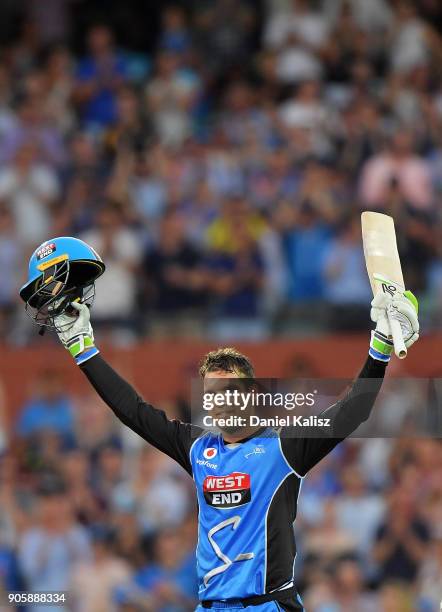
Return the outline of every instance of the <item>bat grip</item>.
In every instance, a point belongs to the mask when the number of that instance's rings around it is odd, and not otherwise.
[[[387,308],[388,317],[393,340],[395,355],[400,359],[404,359],[407,355],[407,349],[404,342],[401,328],[400,324],[398,320],[392,317],[388,309]]]

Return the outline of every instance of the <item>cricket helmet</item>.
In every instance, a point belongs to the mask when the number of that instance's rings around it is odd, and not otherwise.
[[[37,325],[55,329],[54,318],[72,308],[71,302],[76,301],[91,305],[95,294],[95,280],[105,271],[105,266],[100,257],[94,249],[83,241],[72,237],[58,237],[49,240],[40,245],[32,255],[29,262],[28,279],[19,292],[21,297],[24,301],[26,311]]]

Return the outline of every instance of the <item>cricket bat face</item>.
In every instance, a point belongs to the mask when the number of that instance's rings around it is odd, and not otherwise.
[[[374,295],[380,291],[388,292],[392,295],[399,289],[402,293],[405,289],[402,271],[397,247],[394,223],[392,217],[380,213],[367,211],[362,213],[361,217],[363,244],[366,266],[372,290]]]
[[[375,296],[380,290],[393,296],[397,292],[404,292],[405,288],[397,246],[395,229],[392,217],[380,213],[367,211],[362,213],[361,218],[363,246],[367,270],[372,290]],[[402,337],[402,333],[399,322],[392,320],[389,315],[389,319],[396,355],[402,359],[406,357],[407,351]]]

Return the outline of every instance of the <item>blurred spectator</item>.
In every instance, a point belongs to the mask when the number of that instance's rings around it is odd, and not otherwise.
[[[179,314],[204,305],[206,289],[206,275],[202,266],[202,255],[186,240],[184,218],[174,213],[170,213],[162,219],[158,240],[154,246],[148,250],[144,262],[144,269],[147,285],[147,302],[162,316],[169,317],[171,313]]]
[[[114,419],[113,414],[107,410],[105,405],[95,392],[92,392],[75,398],[75,426],[77,442],[84,451],[93,452],[95,449],[104,447],[108,444],[115,444],[119,441],[120,423]]]
[[[339,526],[338,521],[336,504],[334,500],[329,498],[324,502],[324,513],[321,521],[310,529],[308,538],[304,543],[304,566],[305,577],[309,580],[314,580],[315,571],[327,570],[334,567],[337,562],[344,559],[357,560],[357,544],[355,539],[351,533]]]
[[[15,228],[12,215],[9,209],[0,205],[0,269],[9,271],[3,275],[0,287],[0,338],[7,338],[11,330],[11,325],[17,296],[18,282],[21,276],[22,264],[21,250],[15,232]]]
[[[18,500],[22,492],[17,485],[17,462],[11,454],[7,454],[1,447],[0,470],[0,597],[5,597],[6,592],[18,590],[22,587],[22,578],[19,570],[17,556],[17,531],[21,523],[22,515]],[[4,398],[0,398],[0,413],[3,409],[2,402]],[[2,417],[2,429],[5,424]]]
[[[58,434],[67,440],[71,440],[74,434],[73,407],[71,398],[66,393],[63,377],[56,369],[46,369],[41,371],[37,379],[33,396],[26,403],[22,409],[16,426],[17,434],[21,437],[26,438],[48,430]]]
[[[40,48],[40,40],[38,27],[36,22],[31,19],[28,15],[22,15],[18,27],[18,31],[14,32],[14,37],[9,48],[10,56],[9,60],[12,73],[15,78],[20,78],[28,71],[32,69]],[[8,36],[10,40],[11,32],[9,28]]]
[[[286,254],[290,276],[289,285],[289,297],[292,302],[306,301],[311,302],[322,298],[324,290],[321,265],[328,245],[330,230],[321,222],[317,213],[309,203],[305,203],[296,215],[293,228],[286,233],[285,242]]]
[[[295,35],[291,35],[285,47],[280,50],[277,56],[276,70],[276,74],[280,82],[284,84],[296,84],[306,81],[319,79],[322,75],[322,69],[321,64],[313,53],[301,45]]]
[[[133,477],[114,489],[112,500],[115,507],[121,511],[130,511],[135,513],[140,528],[144,534],[150,534],[161,528],[180,525],[188,510],[188,491],[184,483],[174,475],[174,466],[169,459],[155,450],[150,448],[143,447],[137,463],[132,470]]]
[[[139,98],[135,90],[128,86],[119,89],[116,99],[116,118],[114,122],[108,129],[105,135],[105,144],[110,154],[115,154],[126,149],[135,153],[142,154],[147,146],[150,135],[150,126],[148,121],[141,111]]]
[[[105,25],[100,24],[94,26],[89,30],[87,39],[88,55],[80,61],[77,73],[77,82],[74,92],[74,97],[80,108],[81,117],[84,123],[94,128],[100,128],[113,122],[116,116],[116,93],[118,89],[127,79],[127,66],[124,57],[115,50],[112,31]]]
[[[256,93],[247,81],[234,81],[226,91],[222,112],[220,113],[219,122],[222,133],[230,144],[235,145],[245,144],[249,139],[256,138],[261,142],[270,142],[272,137],[272,123],[271,118],[265,108],[258,106]]]
[[[179,531],[162,531],[157,536],[154,543],[154,556],[153,563],[142,568],[134,575],[134,586],[121,591],[120,599],[128,601],[140,599],[144,596],[156,612],[185,612],[192,609],[195,605],[196,579],[194,556],[182,544],[182,538]]]
[[[66,495],[73,513],[76,519],[83,524],[90,525],[98,521],[103,509],[103,505],[98,498],[92,487],[92,479],[90,473],[89,458],[85,452],[78,449],[73,449],[63,456],[60,468],[66,485]]]
[[[248,182],[248,191],[250,199],[260,210],[265,211],[270,207],[277,204],[280,200],[288,200],[296,196],[300,185],[300,176],[295,164],[291,153],[286,147],[274,145],[255,165],[251,167]]]
[[[22,95],[18,100],[16,119],[5,133],[0,145],[0,160],[3,164],[14,160],[22,149],[28,146],[33,148],[36,159],[40,162],[51,165],[56,170],[66,162],[65,149],[61,134],[53,122],[49,121],[45,115],[43,92],[43,84],[39,80],[37,92]]]
[[[52,47],[46,58],[44,75],[45,95],[46,99],[45,104],[45,113],[49,120],[55,123],[61,133],[66,134],[75,126],[75,117],[72,109],[70,103],[73,87],[73,69],[74,71],[73,59],[68,49],[61,45]]]
[[[385,151],[368,160],[362,171],[361,184],[361,196],[366,204],[382,209],[385,207],[387,194],[390,187],[396,185],[405,201],[414,207],[420,209],[429,209],[433,203],[433,196],[428,164],[421,158],[415,154],[411,133],[402,131],[395,134],[391,139]]]
[[[220,0],[214,3],[198,2],[199,8],[195,17],[195,40],[197,48],[204,59],[208,61],[207,68],[214,77],[221,77],[229,72],[233,67],[238,65],[247,58],[253,44],[253,36],[255,25],[255,14],[247,0]]]
[[[239,160],[233,149],[222,146],[215,145],[208,150],[205,162],[206,166],[207,178],[209,186],[217,196],[225,196],[227,197],[241,193],[244,187],[244,178],[243,169],[239,163]]]
[[[303,602],[306,607],[314,612],[321,612],[324,610],[330,609],[334,611],[339,609],[334,590],[333,578],[328,574],[318,572],[315,576],[315,580],[311,582],[303,598]]]
[[[280,112],[280,117],[284,128],[295,137],[301,133],[307,147],[303,153],[304,157],[309,154],[324,157],[330,152],[331,143],[328,138],[339,126],[337,119],[333,115],[332,110],[325,105],[321,95],[320,83],[311,78],[298,86],[295,94],[292,99],[285,102],[282,106]]]
[[[436,609],[440,602],[440,582],[442,574],[442,539],[439,525],[432,541],[430,554],[425,560],[421,567],[419,579],[419,590],[420,602],[423,609],[431,609],[432,605]]]
[[[363,440],[361,446],[359,453],[359,466],[364,476],[365,481],[370,488],[375,491],[385,488],[388,483],[389,475],[389,460],[392,450],[391,440],[380,438],[375,439]]]
[[[357,562],[353,560],[344,560],[339,562],[333,573],[334,573],[335,588],[337,604],[337,609],[341,612],[352,612],[356,610],[363,612],[378,612],[378,605],[375,596],[367,591],[364,587],[364,583],[360,568]]]
[[[343,114],[343,124],[342,129],[345,137],[342,143],[340,155],[341,165],[347,170],[358,174],[365,161],[376,153],[380,148],[384,140],[384,133],[382,129],[382,121],[379,107],[373,101],[370,97],[364,96],[359,100],[355,101],[347,106]]]
[[[153,148],[145,151],[137,151],[133,160],[133,167],[132,172],[128,180],[128,194],[133,204],[134,214],[141,223],[145,224],[147,231],[151,234],[155,234],[158,229],[159,222],[166,211],[168,188],[164,173],[164,168],[159,157],[158,149]]]
[[[399,0],[397,10],[397,20],[392,32],[392,45],[390,54],[390,58],[393,70],[398,71],[405,71],[415,67],[426,63],[429,58],[429,29],[425,22],[418,17],[416,5],[410,0]]]
[[[373,556],[379,568],[379,577],[380,581],[396,580],[406,582],[413,581],[416,577],[419,565],[425,557],[428,547],[429,534],[427,526],[417,515],[412,501],[407,494],[398,489],[392,491],[389,501],[389,510],[386,520],[378,528],[376,536],[376,542],[373,549]]]
[[[128,581],[131,575],[131,569],[128,563],[116,556],[113,551],[113,534],[106,525],[95,525],[92,531],[92,558],[79,563],[73,568],[71,577],[70,590],[73,599],[72,604],[73,610],[78,610],[82,612],[112,612],[117,609],[114,603],[114,593],[117,588]]]
[[[17,529],[20,518],[20,511],[18,501],[23,492],[21,486],[17,486],[18,474],[18,463],[15,457],[10,453],[3,449],[0,462],[0,505],[1,509],[0,516],[0,547],[5,552],[5,556],[8,560],[7,564],[10,568],[9,562],[13,557],[12,552],[17,543]]]
[[[71,23],[69,9],[73,0],[49,0],[43,3],[36,0],[28,0],[28,6],[29,16],[36,26],[38,30],[41,43],[48,44],[68,39]]]
[[[330,243],[324,258],[323,266],[324,274],[324,297],[330,305],[330,328],[349,331],[362,328],[364,323],[367,319],[367,304],[371,298],[371,292],[365,273],[365,262],[362,249],[360,234],[360,219],[355,217],[343,225],[337,235]]]
[[[148,115],[152,116],[157,135],[162,143],[173,146],[179,146],[192,132],[192,118],[191,114],[200,94],[201,84],[199,75],[188,66],[181,66],[179,54],[168,50],[163,50],[158,54],[155,72],[152,79],[146,88],[146,99]]]
[[[30,141],[17,150],[13,162],[9,165],[4,166],[0,171],[0,198],[7,206],[13,215],[17,236],[20,242],[28,248],[34,248],[50,235],[51,223],[51,208],[54,204],[59,193],[59,187],[57,177],[51,166],[40,164],[37,160],[37,149]]]
[[[218,250],[215,246],[207,261],[209,275],[208,280],[210,291],[216,297],[215,306],[216,319],[212,326],[211,333],[219,339],[228,340],[252,339],[256,340],[265,336],[267,332],[265,324],[262,318],[263,274],[263,259],[259,249],[257,240],[252,236],[252,231],[259,228],[259,220],[254,226],[252,216],[249,223],[238,215],[236,224],[231,226],[225,245],[226,249],[222,249],[222,224],[217,228],[221,231],[218,237],[220,241]]]
[[[431,72],[427,66],[421,66],[403,74],[394,75],[390,78],[388,88],[385,94],[386,101],[391,105],[394,112],[399,121],[405,125],[415,125],[419,123],[418,133],[420,138],[425,138],[426,130],[429,130],[432,122],[431,101]]]
[[[391,24],[393,20],[393,14],[391,8],[386,0],[374,0],[368,3],[363,0],[351,0],[349,3],[350,11],[355,22],[361,29],[373,32],[385,32]]]
[[[251,240],[256,241],[260,239],[264,233],[266,228],[266,224],[262,216],[253,211],[245,198],[238,195],[232,195],[223,201],[219,216],[207,228],[206,240],[211,252],[234,253],[241,247],[244,232]],[[239,226],[240,232],[236,231]]]
[[[185,11],[178,5],[172,5],[164,9],[162,16],[162,28],[159,45],[160,48],[183,53],[189,49],[191,42],[191,33],[187,25]]]
[[[139,235],[125,223],[123,213],[118,205],[109,205],[99,212],[97,226],[83,234],[81,238],[96,249],[106,263],[106,273],[97,282],[94,306],[95,320],[98,328],[110,330],[111,326],[121,338],[130,340],[135,326],[135,311],[137,295],[137,279],[136,274],[141,258],[141,245]]]
[[[12,97],[11,75],[6,66],[4,65],[0,65],[0,135],[3,137],[14,125],[16,120],[11,106],[13,95]]]
[[[125,511],[121,511],[116,510],[112,515],[109,523],[115,531],[115,540],[114,542],[115,552],[120,558],[125,560],[130,564],[136,567],[140,567],[145,561],[145,555],[143,551],[144,545],[136,515],[131,510]]]
[[[93,474],[93,481],[92,481],[94,493],[98,496],[102,503],[108,506],[111,504],[117,489],[123,481],[124,476],[123,469],[123,458],[122,451],[118,443],[109,443],[101,447],[96,448],[96,465]]]
[[[343,490],[336,502],[336,506],[339,526],[351,534],[357,543],[358,551],[362,558],[367,562],[369,558],[370,549],[376,529],[383,517],[385,509],[383,500],[378,495],[368,492],[362,474],[356,467],[348,467],[343,472],[342,476]]]
[[[413,596],[409,587],[404,582],[397,582],[393,580],[386,583],[380,588],[379,603],[378,602],[379,608],[382,612],[413,612],[415,609],[413,601]]]
[[[95,179],[102,178],[102,171],[103,161],[100,157],[102,150],[99,145],[97,139],[90,133],[86,131],[76,131],[73,136],[70,142],[69,163],[65,170],[65,182],[68,183],[78,177],[87,178],[91,180]]]
[[[318,10],[312,3],[307,0],[288,0],[289,11],[277,11],[267,23],[265,33],[265,40],[266,44],[273,47],[280,48],[289,39],[294,36],[298,36],[305,47],[319,48],[325,45],[329,33],[330,23],[324,11]]]
[[[318,525],[323,518],[327,503],[327,499],[336,495],[341,491],[340,483],[336,473],[336,450],[331,454],[327,455],[319,464],[312,469],[309,475],[309,479],[303,484],[303,494],[299,499],[298,514],[297,521],[308,529],[312,526]],[[306,376],[302,372],[298,375],[300,378]]]
[[[216,218],[219,212],[219,203],[213,191],[207,181],[202,181],[195,186],[195,189],[182,203],[179,210],[182,214],[185,225],[186,235],[190,242],[195,247],[203,251],[205,246],[207,232],[208,228]]]
[[[0,546],[0,595],[4,601],[7,592],[20,590],[21,586],[20,581],[20,574],[19,574],[16,556],[14,550],[1,545]]]
[[[84,529],[75,522],[72,513],[72,509],[61,485],[55,483],[40,493],[30,527],[22,534],[19,545],[19,567],[24,576],[26,591],[62,591],[67,592],[70,581],[70,574],[75,564],[90,559],[90,548],[88,535]],[[35,612],[43,611],[46,606],[34,605]],[[53,610],[61,610],[64,608],[57,607]]]

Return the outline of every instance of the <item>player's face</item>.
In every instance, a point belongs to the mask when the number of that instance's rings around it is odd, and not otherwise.
[[[235,389],[240,390],[240,379],[237,373],[218,370],[220,371],[209,372],[205,375],[204,382],[204,393],[222,394],[226,394],[226,391],[234,391]],[[224,404],[215,406],[212,411],[213,415],[219,417],[228,415],[233,412],[233,408],[224,403]]]
[[[226,401],[222,402],[218,401],[211,412],[213,417],[220,418],[226,418],[232,416],[244,416],[244,411],[241,410],[241,404],[236,402],[233,394],[236,392],[241,393],[246,392],[249,385],[249,380],[234,372],[228,372],[220,370],[207,373],[204,378],[204,393],[210,393],[217,394],[218,398],[223,394]],[[243,427],[234,424],[233,425],[220,427],[223,432],[231,434],[238,433]]]

